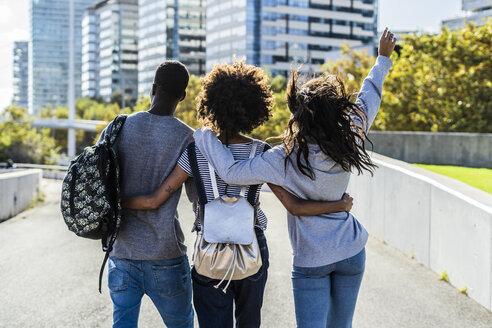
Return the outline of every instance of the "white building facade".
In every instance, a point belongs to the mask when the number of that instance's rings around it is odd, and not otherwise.
[[[28,41],[14,41],[13,56],[13,93],[12,104],[24,108],[28,108],[28,55]]]
[[[160,63],[167,59],[175,59],[184,62],[191,74],[200,75],[205,74],[205,0],[139,0],[139,38],[138,69],[139,75],[138,90],[140,94],[148,94],[152,85],[156,69]]]
[[[320,65],[324,63],[328,53],[336,52],[345,43],[353,47],[361,47],[373,44],[376,38],[378,5],[377,0],[243,0],[236,1],[225,0],[207,0],[207,71],[218,63],[230,63],[234,55],[239,59],[245,56],[248,64],[265,67],[274,74],[288,74],[295,63],[303,63],[301,70],[306,72],[318,70]]]
[[[118,94],[122,96],[122,102],[121,106],[125,106],[125,99],[136,101],[138,94],[138,0],[105,0],[99,2],[87,9],[83,19],[82,29],[83,33],[82,40],[82,95],[94,98],[100,97],[105,101],[110,101],[113,95]]]
[[[478,25],[483,25],[485,20],[492,17],[492,0],[462,0],[462,10],[465,11],[465,17],[456,18],[443,21],[442,24],[453,30],[464,28],[469,21]]]
[[[29,111],[34,114],[38,114],[41,109],[48,105],[55,105],[66,106],[68,102],[69,44],[69,12],[70,2],[66,0],[30,0],[30,29],[29,52],[29,88]],[[82,16],[86,8],[95,2],[94,0],[74,0],[74,62],[75,96],[79,97],[81,93],[81,45],[82,33],[81,28]]]

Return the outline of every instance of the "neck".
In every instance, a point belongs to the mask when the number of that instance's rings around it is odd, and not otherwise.
[[[217,138],[223,143],[232,144],[245,143],[251,141],[251,139],[247,137],[240,134],[238,134],[231,136],[227,136],[227,139],[226,137],[226,133],[222,131],[217,135]]]
[[[175,100],[165,99],[164,98],[157,95],[156,95],[153,100],[150,107],[149,112],[156,115],[163,116],[173,116],[177,106],[179,102],[179,100]]]

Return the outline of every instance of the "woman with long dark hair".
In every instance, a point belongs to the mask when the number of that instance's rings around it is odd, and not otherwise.
[[[346,190],[352,172],[373,171],[375,167],[365,149],[368,131],[380,107],[383,82],[392,64],[390,58],[396,43],[394,35],[386,29],[380,40],[379,55],[374,66],[365,80],[355,102],[346,92],[342,81],[335,76],[323,75],[299,86],[297,74],[293,74],[287,88],[288,107],[292,113],[283,144],[249,160],[237,161],[209,129],[195,131],[195,143],[202,153],[214,167],[219,176],[228,184],[242,184],[271,183],[280,186],[303,199],[330,201],[340,199]],[[365,246],[368,236],[367,230],[349,213],[341,212],[310,217],[288,214],[289,233],[294,255],[292,279],[297,323],[298,327],[320,328],[331,327],[351,327],[357,298],[365,266]]]

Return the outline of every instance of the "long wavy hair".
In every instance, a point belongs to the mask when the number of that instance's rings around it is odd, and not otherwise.
[[[292,114],[285,133],[283,141],[287,155],[285,165],[291,160],[291,156],[296,149],[296,160],[297,166],[301,173],[313,179],[315,175],[309,160],[309,143],[318,144],[323,153],[330,157],[346,171],[350,172],[357,171],[360,175],[364,169],[372,173],[377,166],[372,162],[365,148],[366,141],[373,146],[366,133],[365,128],[367,116],[359,104],[352,100],[354,95],[348,94],[342,81],[338,76],[324,74],[305,83],[299,87],[298,80],[298,72],[294,71],[288,84],[286,92],[288,106]]]

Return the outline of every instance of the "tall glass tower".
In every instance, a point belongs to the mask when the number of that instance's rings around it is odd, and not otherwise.
[[[230,63],[235,55],[239,60],[246,56],[246,63],[258,66],[261,66],[261,17],[262,9],[261,5],[262,1],[256,0],[207,0],[207,21],[206,28],[207,32],[206,67],[209,72],[216,63]]]
[[[139,0],[139,37],[138,70],[139,78],[138,89],[140,94],[149,94],[157,66],[166,59],[178,59],[186,65],[191,74],[200,75],[205,73],[205,0]]]
[[[377,31],[377,0],[238,0],[208,0],[207,5],[207,70],[211,69],[215,63],[231,62],[233,55],[239,58],[246,56],[248,63],[268,68],[273,74],[287,74],[294,63],[304,63],[301,70],[308,72],[316,69],[317,66],[325,62],[327,54],[340,48],[342,44],[346,43],[353,47],[357,47],[374,42]]]
[[[28,42],[26,41],[14,41],[13,56],[13,97],[12,102],[13,104],[24,108],[28,108]]]
[[[88,8],[82,21],[82,96],[101,97],[106,101],[110,101],[112,94],[116,92],[131,100],[136,100],[138,95],[137,87],[138,81],[138,0],[103,0]]]
[[[478,25],[483,25],[486,20],[490,17],[492,17],[492,0],[462,0],[462,10],[466,12],[466,16],[458,18],[444,20],[441,25],[446,25],[449,29],[454,30],[464,28],[468,22],[471,22]]]
[[[66,106],[68,101],[69,40],[69,0],[30,0],[30,7],[29,86],[29,111],[34,114],[39,113],[40,109],[49,104]],[[84,9],[96,1],[92,0],[74,0],[75,23],[74,33],[75,97],[81,96],[81,23]]]

